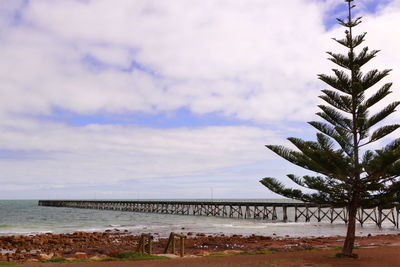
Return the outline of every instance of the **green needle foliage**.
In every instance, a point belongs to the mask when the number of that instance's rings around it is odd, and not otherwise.
[[[369,145],[392,133],[399,128],[400,124],[380,126],[380,122],[395,111],[400,102],[393,102],[372,115],[370,109],[391,93],[391,83],[384,84],[376,92],[370,93],[366,96],[367,91],[389,74],[390,70],[379,71],[374,69],[364,73],[360,69],[380,52],[376,50],[371,51],[366,47],[359,49],[367,33],[353,36],[353,28],[361,22],[361,17],[352,19],[353,0],[346,0],[348,7],[348,16],[346,20],[338,19],[339,24],[346,28],[344,39],[333,39],[338,43],[348,49],[348,54],[339,54],[328,52],[330,56],[329,60],[339,67],[333,70],[333,76],[322,74],[318,75],[319,79],[329,85],[331,89],[323,90],[320,98],[325,101],[327,105],[319,105],[320,111],[316,114],[326,122],[314,121],[308,123],[319,131],[316,135],[316,141],[306,141],[293,137],[287,139],[299,150],[292,150],[278,145],[267,145],[266,147],[290,162],[307,170],[318,173],[320,175],[299,177],[292,174],[287,175],[291,180],[303,188],[312,189],[310,193],[306,193],[301,190],[288,188],[274,178],[268,177],[259,181],[271,191],[286,197],[303,201],[343,207],[347,207],[349,216],[346,240],[342,252],[343,257],[353,256],[352,251],[354,246],[356,213],[359,207],[371,207],[380,206],[394,202],[399,199],[400,179],[400,138],[395,139],[381,149],[374,150],[368,149]]]

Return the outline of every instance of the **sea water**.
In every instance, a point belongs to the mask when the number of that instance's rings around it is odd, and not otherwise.
[[[171,232],[217,234],[233,235],[231,234],[251,235],[251,234],[282,237],[287,236],[295,237],[318,236],[330,236],[345,235],[346,226],[341,220],[332,224],[328,222],[287,222],[266,220],[244,219],[198,216],[175,215],[99,210],[68,208],[48,207],[38,206],[38,200],[0,200],[0,235],[11,235],[20,234],[25,235],[43,233],[68,233],[79,231],[94,232],[117,229],[121,231],[127,230],[133,234],[150,233],[157,233],[161,236],[166,236]],[[383,224],[383,228],[379,230],[375,223],[371,222],[357,227],[357,235],[396,234],[400,231],[389,223]],[[283,200],[259,200],[244,200],[230,199],[229,201],[285,202]]]

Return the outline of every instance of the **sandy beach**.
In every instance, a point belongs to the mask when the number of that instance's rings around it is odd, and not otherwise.
[[[185,259],[157,260],[134,262],[91,262],[67,263],[72,266],[220,266],[285,266],[286,262],[297,264],[292,266],[307,266],[306,263],[319,264],[332,264],[316,266],[390,266],[400,266],[400,247],[400,235],[384,235],[360,237],[356,240],[357,252],[361,258],[357,260],[343,260],[335,259],[334,256],[343,242],[344,237],[323,237],[293,238],[288,236],[284,238],[271,236],[259,236],[255,235],[247,236],[236,235],[228,236],[221,235],[207,236],[201,233],[189,233],[185,241]],[[140,238],[127,232],[115,231],[89,233],[79,232],[68,234],[45,234],[25,236],[0,236],[0,247],[3,251],[2,261],[26,262],[27,266],[53,266],[54,263],[45,263],[39,262],[46,257],[53,258],[64,258],[72,260],[76,257],[76,253],[84,253],[87,259],[98,260],[112,256],[119,252],[135,250]],[[163,254],[167,242],[167,238],[160,238],[155,235],[153,246],[153,254]],[[339,265],[343,263],[353,265]],[[376,265],[371,265],[374,261]],[[261,265],[256,264],[262,262]]]

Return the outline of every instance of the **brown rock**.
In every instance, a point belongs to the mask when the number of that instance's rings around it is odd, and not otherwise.
[[[206,251],[202,251],[197,255],[202,256],[206,256],[210,255],[210,252]]]
[[[7,253],[5,254],[7,261],[12,261],[13,259],[13,254],[9,253]]]
[[[38,257],[38,260],[49,260],[53,257],[47,254],[41,253],[40,253]]]
[[[83,260],[88,258],[86,253],[82,252],[76,252],[74,256],[75,256],[76,259],[80,259]]]

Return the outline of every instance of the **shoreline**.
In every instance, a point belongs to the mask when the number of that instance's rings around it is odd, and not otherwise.
[[[104,232],[78,232],[67,234],[51,234],[0,236],[0,261],[15,261],[19,262],[34,261],[55,258],[63,258],[72,259],[76,257],[76,253],[85,253],[85,258],[99,259],[109,257],[124,251],[135,251],[141,236],[124,231],[106,231]],[[256,252],[265,251],[278,252],[301,251],[316,249],[333,249],[342,246],[344,238],[343,236],[320,237],[285,237],[254,235],[245,236],[241,235],[207,235],[203,233],[194,233],[188,232],[185,241],[185,255],[202,256],[206,256],[212,254],[232,254],[243,252]],[[356,247],[372,247],[393,246],[400,245],[400,234],[385,234],[383,235],[374,235],[357,237],[356,242]],[[155,234],[154,233],[153,254],[163,254],[168,239]]]
[[[181,223],[174,226],[169,224],[167,227],[159,225],[118,225],[78,227],[66,227],[72,229],[52,228],[37,230],[31,230],[21,231],[23,228],[14,227],[14,229],[0,229],[0,237],[11,236],[27,236],[47,234],[71,234],[77,232],[91,233],[96,232],[125,232],[134,235],[139,235],[143,233],[148,233],[162,237],[168,237],[170,232],[178,232],[184,234],[193,233],[204,233],[207,235],[223,235],[227,236],[236,235],[249,236],[254,234],[263,236],[286,237],[288,236],[300,238],[317,237],[328,237],[341,236],[346,230],[346,224],[339,223],[319,222],[262,222],[258,220],[244,219],[237,219],[221,218],[227,221],[215,223],[210,229],[205,229],[204,225],[196,226],[189,225],[188,223]],[[363,226],[357,223],[356,232],[356,236],[383,235],[395,235],[400,233],[400,230],[389,224],[383,224],[381,229],[374,224],[366,222]]]

